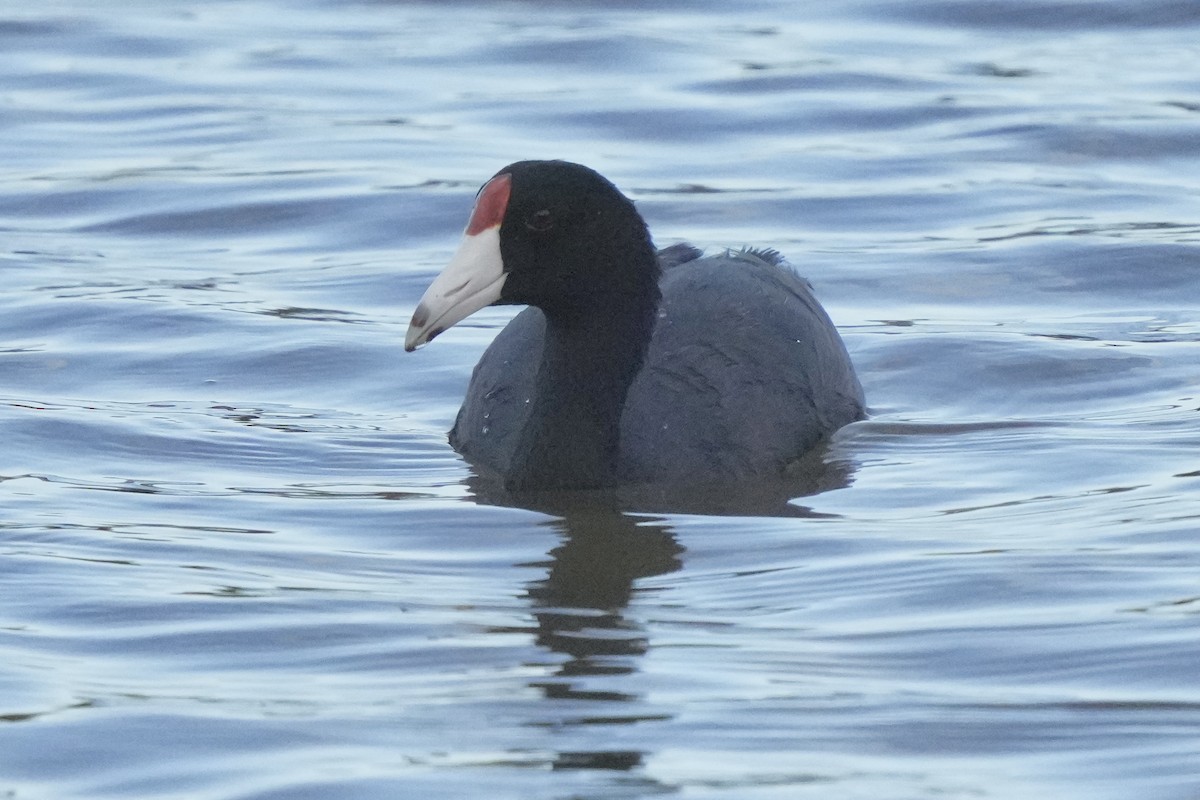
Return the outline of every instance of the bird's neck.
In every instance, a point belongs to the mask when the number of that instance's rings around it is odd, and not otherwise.
[[[587,489],[610,487],[616,482],[621,415],[630,386],[644,363],[660,300],[655,264],[646,270],[651,281],[638,293],[618,297],[582,312],[546,310],[546,333],[534,394],[507,483],[512,490]]]

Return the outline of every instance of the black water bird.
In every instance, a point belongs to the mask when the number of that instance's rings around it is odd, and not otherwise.
[[[587,167],[563,161],[522,161],[503,168],[480,189],[460,248],[420,301],[406,335],[406,349],[412,351],[481,308],[494,304],[528,304],[497,336],[476,367],[450,437],[451,445],[480,470],[497,475],[509,490],[595,489],[636,484],[711,485],[777,477],[837,429],[864,416],[864,396],[841,337],[809,287],[772,249],[746,249],[705,257],[686,244],[657,251],[635,205],[607,180]]]

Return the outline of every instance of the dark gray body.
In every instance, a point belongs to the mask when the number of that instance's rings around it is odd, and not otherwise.
[[[772,252],[732,252],[705,258],[688,245],[677,245],[660,252],[662,301],[645,362],[634,380],[621,413],[618,476],[619,484],[722,482],[777,475],[835,430],[864,416],[863,393],[839,334],[805,282]],[[546,324],[541,311],[527,307],[508,324],[487,349],[476,367],[449,441],[455,449],[483,470],[505,475],[529,409]]]

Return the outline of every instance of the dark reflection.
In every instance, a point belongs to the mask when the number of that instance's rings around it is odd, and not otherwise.
[[[682,548],[664,524],[600,508],[576,510],[552,523],[562,531],[564,542],[550,552],[549,571],[545,579],[531,583],[527,591],[537,620],[537,643],[570,658],[555,672],[558,677],[623,674],[635,671],[635,657],[642,655],[649,646],[644,631],[624,616],[638,579],[679,570]],[[633,699],[621,692],[589,692],[574,686],[568,681],[555,681],[541,686],[547,697],[601,700]]]
[[[550,551],[546,578],[529,583],[527,592],[536,622],[535,637],[539,645],[566,657],[547,678],[532,683],[548,700],[621,705],[596,707],[596,713],[576,714],[572,705],[568,720],[553,713],[551,727],[586,725],[625,725],[666,717],[638,711],[638,695],[613,687],[611,681],[598,688],[589,678],[636,673],[639,659],[650,647],[646,631],[624,613],[637,590],[637,580],[679,570],[683,550],[666,524],[654,518],[624,514],[604,502],[582,503],[578,497],[568,500],[572,507],[558,509],[563,515],[549,523],[561,532],[563,542]],[[642,765],[643,752],[606,750],[592,752],[562,751],[551,765],[555,770],[606,770],[629,771]],[[552,510],[542,503],[539,510]]]
[[[783,480],[746,486],[698,487],[665,490],[660,488],[588,492],[510,493],[484,476],[475,476],[467,482],[477,502],[536,510],[554,515],[546,524],[559,531],[561,542],[548,553],[546,577],[529,583],[526,591],[536,623],[534,634],[537,645],[565,657],[549,675],[531,684],[549,701],[568,703],[540,723],[557,730],[582,725],[627,725],[670,717],[643,707],[642,698],[619,678],[638,672],[640,659],[651,646],[646,629],[626,613],[642,579],[681,570],[683,551],[662,513],[818,516],[792,499],[848,485],[853,471],[849,464],[826,464],[821,450],[798,464]],[[563,749],[553,760],[553,770],[634,770],[642,765],[644,753],[632,750],[602,750],[587,752]]]
[[[642,765],[642,753],[626,751],[599,751],[597,752],[568,752],[560,753],[553,763],[552,768],[558,770],[601,769],[623,771],[628,771]]]
[[[603,508],[633,512],[654,513],[788,517],[806,517],[823,516],[794,500],[849,486],[853,479],[854,465],[847,461],[827,462],[828,446],[821,446],[813,450],[791,465],[786,474],[779,478],[720,485],[648,486],[621,487],[613,490],[569,492],[509,492],[495,477],[476,472],[466,483],[476,500],[484,504],[544,511],[565,516],[573,510]]]

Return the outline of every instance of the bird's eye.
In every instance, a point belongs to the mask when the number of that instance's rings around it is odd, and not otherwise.
[[[538,232],[544,232],[549,230],[554,226],[553,214],[547,209],[542,209],[529,215],[526,221],[526,226],[531,230]]]

